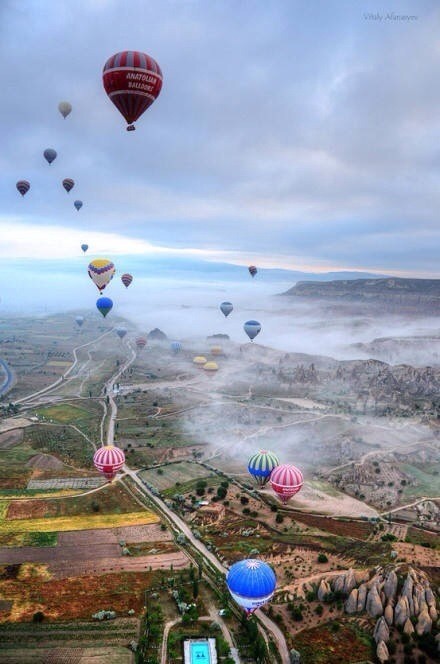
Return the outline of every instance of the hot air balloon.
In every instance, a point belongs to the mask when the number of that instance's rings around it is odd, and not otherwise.
[[[217,345],[218,346],[215,346],[211,347],[210,352],[212,355],[217,356],[223,355],[223,351],[222,347]]]
[[[60,113],[61,113],[64,119],[71,113],[72,109],[72,107],[70,103],[65,101],[63,101],[58,104],[58,109]]]
[[[121,276],[121,280],[125,287],[128,288],[128,286],[132,283],[133,279],[132,275],[126,273]]]
[[[264,486],[267,482],[274,468],[279,465],[279,460],[275,454],[269,451],[261,450],[250,457],[248,464],[248,471],[260,486]]]
[[[232,303],[228,302],[224,302],[220,304],[220,309],[225,316],[226,317],[233,311],[233,307]]]
[[[67,193],[69,193],[74,186],[74,180],[70,178],[65,178],[62,182],[62,184]]]
[[[157,62],[147,54],[136,51],[124,51],[115,54],[108,59],[103,68],[103,86],[110,99],[126,120],[128,132],[135,129],[133,124],[155,100],[161,91],[162,83],[162,72]]]
[[[96,305],[98,309],[104,317],[110,312],[113,306],[113,303],[111,299],[106,297],[101,297],[97,300]]]
[[[30,184],[28,181],[24,180],[20,180],[16,183],[16,187],[20,194],[23,196],[28,192],[30,188]]]
[[[122,468],[125,462],[125,456],[123,450],[112,445],[100,447],[95,453],[93,458],[93,462],[97,470],[102,473],[110,481],[115,477],[117,472]]]
[[[118,337],[122,340],[126,335],[127,333],[127,329],[122,327],[120,327],[116,329],[116,333]]]
[[[206,357],[202,356],[197,356],[193,358],[193,363],[199,366],[203,366],[207,361]]]
[[[84,322],[84,317],[82,316],[77,316],[75,319],[75,321],[79,327],[83,327],[82,326]]]
[[[219,370],[217,369],[219,368],[216,362],[210,361],[208,362],[207,362],[203,365],[203,369],[208,372],[213,373]]]
[[[248,270],[252,277],[255,277],[256,273],[257,275],[257,270],[256,266],[252,265],[248,267]]]
[[[146,345],[147,344],[147,340],[143,337],[138,337],[136,340],[136,345],[139,349],[143,349]]]
[[[243,327],[244,330],[252,342],[254,338],[258,335],[261,330],[261,325],[258,321],[252,320],[250,320],[245,323]]]
[[[276,467],[272,472],[270,478],[271,487],[280,499],[283,504],[287,503],[289,499],[299,492],[303,485],[303,476],[300,470],[293,465],[283,464]]]
[[[255,611],[260,607],[269,602],[273,595],[276,587],[276,576],[271,566],[261,560],[255,559],[247,559],[234,563],[228,570],[226,581],[230,594],[237,604],[245,610],[249,617]]]
[[[88,250],[89,246],[88,244],[81,244],[81,248],[84,253]]]
[[[181,342],[177,341],[173,341],[170,345],[172,351],[176,354],[181,351],[182,347],[182,346]]]
[[[47,162],[50,164],[55,160],[57,156],[57,152],[53,149],[51,148],[47,148],[49,149],[44,150],[44,156]]]
[[[101,293],[111,280],[115,272],[114,264],[109,259],[95,259],[88,265],[88,272],[89,276]]]
[[[83,204],[84,203],[80,200],[75,200],[74,202],[74,206],[77,210],[78,211],[82,208]]]

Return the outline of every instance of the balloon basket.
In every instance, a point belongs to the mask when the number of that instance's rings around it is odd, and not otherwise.
[[[135,131],[135,129],[136,129],[134,125],[131,125],[127,126],[126,130],[129,131]]]

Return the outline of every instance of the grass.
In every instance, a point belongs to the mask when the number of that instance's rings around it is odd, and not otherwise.
[[[36,414],[40,418],[61,423],[70,423],[77,424],[79,420],[88,419],[91,417],[91,413],[84,408],[69,404],[65,404],[61,405],[51,406],[38,410]]]
[[[163,491],[167,489],[173,488],[180,493],[184,493],[186,490],[184,486],[187,482],[192,483],[193,480],[210,477],[213,473],[198,464],[184,461],[167,465],[162,467],[143,471],[140,474],[141,479],[156,487],[159,491]],[[176,488],[176,482],[180,482],[180,486]]]
[[[429,548],[436,549],[440,549],[440,540],[439,536],[413,527],[409,527],[407,533],[405,541],[413,544],[424,545],[429,544]]]
[[[5,533],[0,533],[0,546],[18,547],[29,546],[35,547],[56,546],[58,534],[57,532],[7,532]]]
[[[49,426],[39,425],[27,428],[25,434],[25,442],[37,452],[52,454],[59,458],[65,463],[80,468],[93,469],[93,455],[94,451],[91,445],[76,431],[68,426]]]
[[[426,469],[410,464],[402,464],[400,467],[404,473],[416,480],[416,484],[403,487],[403,492],[404,496],[409,498],[414,497],[416,498],[422,496],[431,496],[435,497],[440,495],[440,464],[438,463],[426,467]],[[434,475],[432,471],[437,471],[438,474]]]
[[[157,523],[160,521],[159,517],[151,512],[146,511],[121,514],[93,514],[77,516],[73,516],[49,518],[23,519],[6,520],[0,523],[0,534],[12,532],[37,532],[44,533],[56,531],[67,531],[110,528]]]

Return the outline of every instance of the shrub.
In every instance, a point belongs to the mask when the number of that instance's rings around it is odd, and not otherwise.
[[[33,616],[32,621],[35,623],[39,623],[43,622],[45,617],[43,612],[39,611],[33,614]]]
[[[328,557],[323,553],[319,553],[318,557],[317,559],[318,563],[327,563],[328,561]]]
[[[275,520],[278,525],[284,521],[284,517],[279,513],[277,513]]]

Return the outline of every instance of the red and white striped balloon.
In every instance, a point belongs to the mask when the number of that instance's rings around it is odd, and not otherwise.
[[[285,505],[289,499],[299,492],[303,485],[304,481],[302,473],[298,468],[293,465],[287,464],[282,464],[273,469],[270,478],[271,487]]]
[[[102,473],[108,480],[112,480],[116,474],[123,466],[125,462],[125,454],[120,448],[110,445],[108,446],[104,446],[98,449],[95,453],[93,459],[94,464],[97,470]]]

